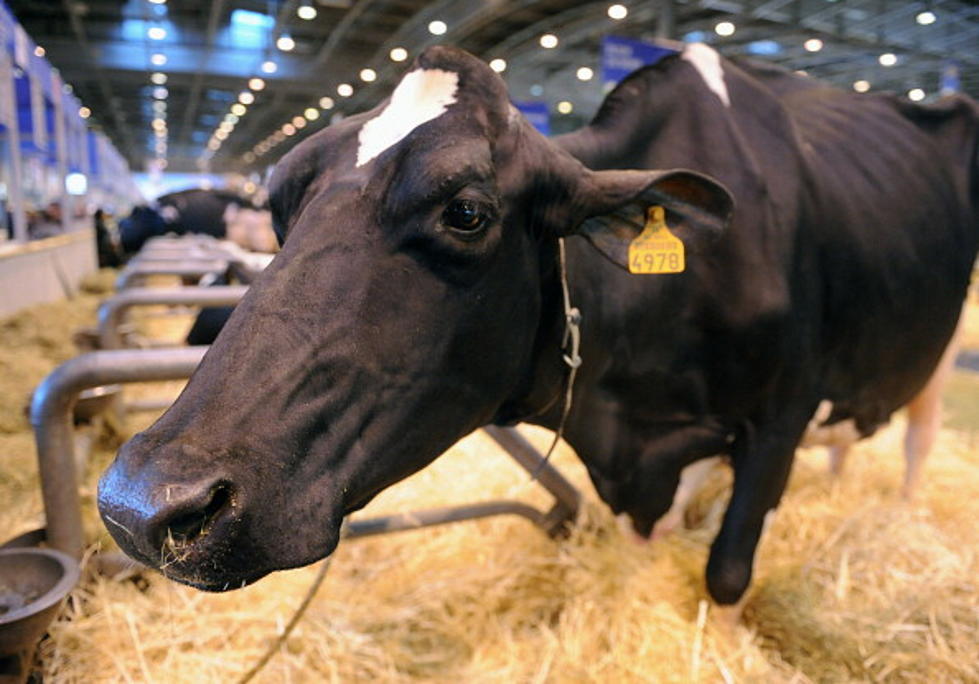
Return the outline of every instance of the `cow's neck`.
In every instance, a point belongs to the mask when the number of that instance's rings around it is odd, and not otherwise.
[[[493,422],[499,424],[510,424],[523,421],[530,422],[554,429],[558,427],[569,369],[563,358],[564,352],[562,345],[565,332],[565,307],[563,302],[557,240],[548,239],[541,246],[540,274],[541,292],[541,312],[531,360],[520,382],[497,412]]]

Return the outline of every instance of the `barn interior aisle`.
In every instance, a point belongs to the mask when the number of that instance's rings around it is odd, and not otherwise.
[[[979,290],[969,277],[979,243],[979,7],[965,0],[214,0],[0,0],[0,684],[102,682],[568,683],[979,683]],[[906,410],[925,387],[938,387],[942,421],[909,497],[905,452],[926,440],[925,419]],[[964,293],[963,317],[945,384],[930,385]],[[491,436],[513,423],[530,445],[522,461]],[[826,443],[855,439],[838,473]],[[464,519],[420,527],[441,506]],[[503,502],[510,514],[472,515],[479,504]],[[323,555],[342,534],[315,595]]]

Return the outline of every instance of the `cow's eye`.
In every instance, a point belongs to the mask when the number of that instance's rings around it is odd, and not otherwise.
[[[450,202],[442,214],[442,224],[450,228],[466,233],[472,233],[481,229],[487,221],[487,213],[479,202],[467,199],[457,199]]]

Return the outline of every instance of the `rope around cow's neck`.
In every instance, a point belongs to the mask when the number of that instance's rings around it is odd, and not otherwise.
[[[563,361],[568,367],[563,405],[559,422],[553,441],[539,464],[532,473],[531,480],[536,479],[540,471],[548,461],[563,435],[567,419],[571,410],[573,397],[573,387],[577,371],[583,361],[580,355],[580,326],[582,317],[580,310],[571,304],[567,272],[567,262],[564,238],[558,238],[559,276],[562,290],[565,327],[561,347]]]
[[[332,560],[332,554],[323,560],[317,574],[303,599],[290,620],[276,640],[270,645],[259,661],[238,680],[238,684],[246,684],[256,676],[279,650],[304,614],[322,583]]]

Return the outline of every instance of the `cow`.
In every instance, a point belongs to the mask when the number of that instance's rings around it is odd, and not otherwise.
[[[956,325],[977,248],[976,104],[962,97],[924,108],[890,97],[809,88],[778,96],[748,69],[726,61],[708,46],[694,44],[626,78],[607,98],[588,127],[554,140],[544,138],[511,106],[503,81],[486,64],[458,49],[436,46],[421,53],[386,101],[312,135],[282,158],[271,179],[270,202],[282,249],[241,302],[179,398],[155,424],[124,445],[99,482],[98,504],[104,523],[125,552],[177,580],[212,592],[245,586],[272,571],[311,563],[335,550],[342,520],[387,487],[426,466],[456,440],[483,425],[528,422],[559,430],[584,463],[600,497],[645,537],[670,506],[683,467],[704,458],[725,454],[734,470],[733,493],[706,563],[706,587],[717,604],[736,605],[749,585],[763,523],[783,495],[796,447],[821,402],[830,402],[826,423],[849,421],[866,434],[917,393],[931,374]]]

